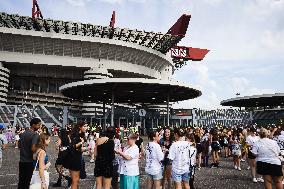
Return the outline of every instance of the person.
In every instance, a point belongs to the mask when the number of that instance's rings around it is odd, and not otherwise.
[[[210,144],[209,139],[209,132],[206,128],[205,131],[201,139],[202,150],[203,164],[204,167],[208,167],[209,163],[209,149],[210,145],[209,142]]]
[[[184,135],[185,137],[185,132],[186,131],[181,128],[175,128],[174,131],[174,135],[176,142],[173,143],[170,148],[168,157],[172,162],[172,177],[175,184],[175,189],[181,189],[182,187],[182,182],[183,184],[185,189],[189,189],[189,158],[190,160],[189,153],[189,143],[185,140]]]
[[[2,167],[2,163],[3,159],[2,150],[8,149],[7,148],[7,144],[8,142],[6,136],[3,134],[4,126],[3,124],[0,124],[0,168]]]
[[[139,149],[140,157],[141,159],[141,157],[145,152],[144,146],[143,139],[140,137],[138,132],[135,132],[136,137],[137,135],[137,141],[136,139],[135,143],[138,147]]]
[[[87,124],[83,122],[79,122],[81,123],[76,124],[72,130],[70,137],[70,145],[68,149],[68,157],[63,164],[63,167],[68,168],[72,179],[71,189],[77,189],[79,184],[80,176],[80,172],[82,164],[82,152],[85,140],[85,132],[87,128]]]
[[[57,182],[52,185],[54,187],[61,187],[62,185],[62,178],[65,178],[68,182],[68,187],[70,187],[72,182],[71,177],[67,176],[69,175],[63,175],[64,169],[63,165],[66,158],[67,158],[68,152],[68,148],[70,144],[70,136],[72,129],[71,125],[69,125],[65,128],[62,128],[60,131],[58,141],[57,139],[56,146],[58,147],[59,153],[58,151],[58,156],[55,163],[55,168],[59,175]]]
[[[169,128],[165,128],[164,133],[163,139],[160,141],[161,147],[162,145],[162,149],[164,152],[164,160],[163,162],[164,166],[163,183],[162,181],[163,188],[170,189],[172,188],[172,181],[171,176],[172,164],[170,160],[168,158],[169,150],[172,144],[174,139],[173,138],[171,131]],[[167,187],[166,184],[166,180],[167,182]]]
[[[112,176],[113,174],[113,161],[115,157],[114,147],[115,147],[113,139],[115,134],[115,128],[113,127],[108,127],[101,137],[97,139],[97,141],[94,152],[94,156],[96,157],[94,172],[94,176],[96,177],[96,189],[102,189],[102,188],[106,189],[110,189]]]
[[[203,151],[201,143],[202,133],[200,129],[201,128],[196,128],[194,131],[194,139],[196,143],[197,153],[197,169],[200,170],[201,168],[202,155],[202,151]]]
[[[139,179],[139,167],[138,163],[139,157],[139,149],[135,142],[137,138],[138,137],[134,134],[130,134],[127,138],[127,146],[122,150],[116,150],[115,152],[119,155],[121,156],[120,163],[120,189],[138,189],[140,188]]]
[[[119,157],[116,153],[115,155],[115,159],[113,161],[113,173],[111,183],[112,188],[114,189],[118,189],[119,187],[118,183],[119,173],[118,174],[119,166]],[[114,145],[114,150],[121,150],[121,146],[120,135],[117,133],[116,132],[114,141],[115,147]]]
[[[7,139],[8,143],[12,143],[13,139],[13,132],[11,126],[8,126],[5,134]]]
[[[268,138],[268,132],[265,128],[261,128],[259,133],[260,139],[257,141],[255,143],[252,147],[251,153],[252,153],[256,156],[257,166],[257,173],[261,175],[263,175],[265,189],[272,189],[272,184],[274,181],[275,187],[277,189],[283,189],[282,181],[283,177],[281,162],[278,156],[279,156],[280,152],[280,149],[276,141],[272,140]]]
[[[31,179],[33,172],[33,154],[36,150],[36,144],[38,144],[39,140],[39,136],[37,132],[40,128],[42,123],[40,119],[38,118],[33,118],[30,122],[30,129],[26,129],[20,136],[19,145],[20,153],[19,170],[19,174],[18,189],[29,189]]]
[[[160,189],[161,184],[161,180],[163,177],[162,165],[161,162],[164,158],[164,154],[159,144],[158,144],[160,140],[160,136],[159,132],[155,131],[150,131],[148,135],[150,141],[146,146],[145,154],[146,156],[146,162],[145,171],[147,174],[147,189]]]
[[[212,162],[211,168],[215,168],[219,167],[219,152],[221,148],[219,141],[219,135],[217,130],[216,129],[212,129],[210,133],[209,138],[211,146],[212,152],[212,156],[213,164]]]
[[[89,156],[91,157],[90,162],[90,163],[94,163],[95,159],[94,161],[95,158],[94,155],[94,151],[96,143],[95,134],[96,134],[95,131],[91,131],[91,135],[90,133],[88,143]]]
[[[255,127],[251,127],[250,129],[250,133],[247,137],[246,139],[246,143],[248,148],[248,161],[251,172],[252,178],[253,178],[253,182],[256,183],[259,181],[263,181],[261,180],[263,179],[259,178],[257,180],[256,175],[256,156],[251,152],[252,146],[253,146],[255,142],[259,140],[259,138],[256,134],[256,130],[257,131]]]
[[[39,137],[39,141],[37,145],[36,143],[36,151],[33,155],[33,166],[34,170],[38,171],[39,178],[35,178],[35,180],[32,179],[31,183],[41,182],[41,189],[47,189],[49,185],[49,175],[47,172],[47,171],[51,164],[48,160],[48,156],[46,152],[46,147],[49,145],[50,141],[50,135],[47,131],[47,133],[41,133]],[[36,180],[36,179],[40,179],[41,180]]]
[[[234,129],[233,134],[230,139],[231,146],[233,158],[234,164],[234,168],[237,170],[241,171],[240,163],[241,153],[241,148],[240,143],[241,139],[240,135],[236,129],[235,131]]]
[[[186,133],[186,139],[188,142],[190,146],[189,149],[190,158],[189,165],[189,175],[190,179],[189,181],[190,189],[194,189],[194,179],[196,164],[198,148],[197,150],[196,146],[195,137],[192,133],[191,135],[188,131],[188,133]]]
[[[19,135],[21,134],[22,130],[22,128],[18,125],[17,124],[15,131],[15,147],[17,150],[20,138]]]
[[[224,147],[225,157],[226,158],[228,158],[229,154],[229,147],[228,149],[229,145],[229,137],[227,131],[227,129],[223,129],[223,131],[220,135],[220,144],[223,149]]]

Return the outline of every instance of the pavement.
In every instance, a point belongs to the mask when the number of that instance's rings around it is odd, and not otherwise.
[[[247,168],[247,162],[242,162],[241,169],[242,167],[242,171],[235,170],[233,167],[232,158],[221,158],[220,164],[220,168],[212,168],[202,167],[201,170],[196,172],[194,184],[196,189],[260,189],[264,188],[263,183],[253,183],[250,175],[250,171],[245,169]],[[13,149],[13,144],[10,144],[7,150],[3,151],[3,164],[1,169],[0,167],[0,188],[7,189],[13,189],[17,188],[18,176],[18,172],[19,150],[14,148]],[[95,164],[93,163],[89,163],[90,158],[88,156],[84,156],[86,164],[87,179],[80,180],[80,189],[93,189],[95,183],[95,179],[93,175],[93,172]],[[47,149],[50,161],[52,165],[50,169],[50,181],[51,183],[49,188],[51,188],[52,183],[56,182],[57,178],[57,174],[54,166],[57,156],[57,152],[55,148],[55,142],[56,138],[52,137],[51,143]],[[146,189],[146,175],[144,171],[145,163],[144,159],[142,159],[140,165],[140,177],[141,189]],[[63,182],[63,187],[57,188],[60,189],[67,188],[67,181]]]

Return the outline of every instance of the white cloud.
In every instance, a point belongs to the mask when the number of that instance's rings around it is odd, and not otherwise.
[[[249,86],[249,80],[244,77],[234,77],[230,79],[228,80],[230,80],[229,85],[235,94],[236,93],[241,93],[241,94],[246,91]]]
[[[66,0],[66,2],[73,6],[84,6],[92,0]]]
[[[265,31],[262,38],[262,44],[269,49],[273,49],[275,52],[282,53],[284,52],[284,31]]]
[[[264,89],[254,88],[254,87],[250,89],[249,88],[248,95],[257,95],[268,94],[272,94],[276,93],[274,89]]]
[[[118,4],[123,3],[124,0],[101,0],[99,1],[104,2],[112,4]]]
[[[211,5],[218,5],[224,2],[224,0],[202,0],[205,2]]]
[[[249,1],[247,5],[244,9],[247,13],[256,16],[253,18],[263,20],[263,18],[270,16],[273,14],[275,14],[276,11],[283,11],[284,5],[284,1],[282,0],[252,0],[254,1]]]

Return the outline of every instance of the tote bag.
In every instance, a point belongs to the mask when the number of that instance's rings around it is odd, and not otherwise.
[[[35,166],[31,180],[29,189],[41,189],[41,179],[39,173],[40,172],[36,170],[37,164],[38,166],[39,159],[37,156],[37,161]],[[44,173],[46,185],[48,188],[49,182],[49,174],[45,169]]]

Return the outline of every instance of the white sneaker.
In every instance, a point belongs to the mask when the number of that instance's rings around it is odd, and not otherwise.
[[[244,162],[247,160],[242,159],[239,161]]]
[[[258,182],[256,178],[253,178],[253,182],[256,183]]]
[[[257,181],[264,183],[262,182],[264,182],[263,178],[259,177],[258,179],[257,177]]]
[[[247,170],[250,170],[250,166],[249,167],[248,165]]]
[[[238,170],[241,171],[241,169],[242,168],[238,167]]]
[[[91,158],[90,163],[94,163],[94,160],[92,159]]]
[[[236,170],[239,168],[235,165],[234,168]]]

